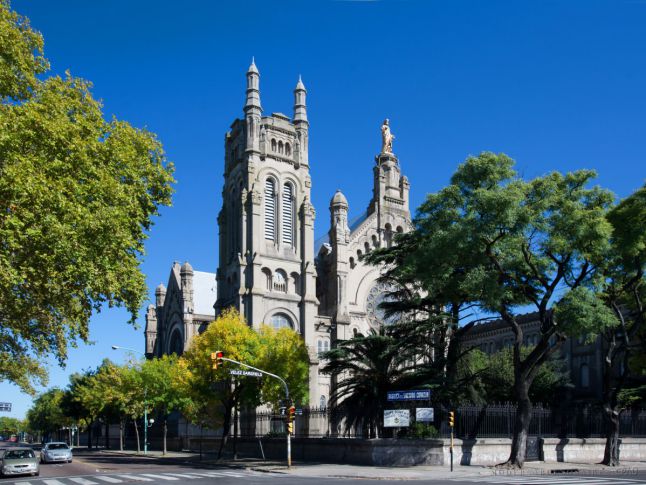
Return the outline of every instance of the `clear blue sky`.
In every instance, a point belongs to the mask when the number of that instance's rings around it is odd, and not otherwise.
[[[327,231],[329,198],[340,187],[349,199],[351,216],[361,213],[371,197],[374,157],[380,147],[380,123],[388,116],[396,138],[394,148],[411,183],[412,207],[417,207],[426,193],[440,189],[465,156],[487,150],[504,152],[516,159],[521,173],[529,178],[552,170],[597,169],[600,183],[624,197],[642,185],[646,171],[646,0],[452,1],[264,1],[60,0],[56,2],[13,0],[13,8],[31,19],[33,27],[44,33],[46,53],[55,73],[71,72],[94,82],[94,95],[104,100],[106,116],[115,116],[157,133],[176,167],[177,182],[173,208],[164,209],[151,232],[143,267],[152,297],[155,285],[167,281],[172,262],[189,260],[196,270],[215,272],[217,265],[217,220],[222,182],[224,134],[234,119],[242,115],[246,70],[253,55],[261,74],[261,100],[265,111],[292,115],[293,89],[300,73],[307,88],[313,202],[317,210],[316,237]],[[66,370],[51,366],[51,385],[66,386],[68,373],[98,365],[105,356],[122,362],[127,356],[110,350],[112,343],[144,350],[143,329],[135,330],[126,324],[127,316],[120,310],[106,310],[91,320],[91,337],[95,344],[72,349]],[[0,400],[14,402],[13,416],[22,417],[32,401],[7,383],[0,385]]]

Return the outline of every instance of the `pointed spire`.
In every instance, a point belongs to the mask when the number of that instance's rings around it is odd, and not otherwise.
[[[299,77],[298,82],[295,89],[298,90],[305,90],[305,87],[302,81],[301,75],[299,73]]]
[[[299,78],[296,86],[294,90],[294,123],[303,122],[307,122],[306,99],[306,90],[301,77],[299,74]]]
[[[255,57],[252,56],[251,64],[250,65],[248,69],[247,73],[252,73],[259,74],[259,72],[255,64]]]
[[[245,111],[246,112],[250,109],[255,109],[259,110],[258,115],[260,114],[261,110],[259,87],[259,72],[255,64],[255,58],[252,57],[251,65],[250,65],[246,74],[247,80]]]

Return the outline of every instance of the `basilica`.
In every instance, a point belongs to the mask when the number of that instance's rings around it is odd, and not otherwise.
[[[300,77],[295,87],[292,118],[281,113],[263,114],[260,90],[260,74],[253,60],[246,74],[246,98],[242,117],[234,120],[224,139],[224,180],[221,209],[217,218],[219,230],[219,261],[216,274],[194,270],[188,262],[172,264],[167,285],[160,284],[155,291],[155,304],[148,307],[146,315],[146,353],[149,357],[172,353],[180,354],[188,348],[193,337],[203,331],[224,308],[236,307],[254,329],[263,324],[292,328],[302,336],[309,350],[310,368],[309,381],[311,406],[325,407],[330,393],[330,377],[319,372],[319,354],[329,349],[336,340],[345,340],[385,323],[378,305],[387,291],[378,280],[380,268],[363,265],[361,256],[378,247],[390,246],[394,233],[410,231],[409,184],[392,149],[393,140],[388,119],[381,126],[382,145],[372,170],[373,195],[362,214],[350,221],[348,201],[340,190],[331,196],[329,208],[329,228],[325,237],[314,240],[315,209],[311,202],[312,181],[310,177],[309,128],[305,87]]]

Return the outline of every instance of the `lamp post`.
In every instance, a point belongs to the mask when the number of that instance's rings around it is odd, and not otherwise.
[[[144,455],[147,455],[147,444],[148,446],[147,437],[147,433],[148,427],[152,426],[154,422],[152,418],[149,426],[147,415],[147,389],[144,383]],[[143,352],[130,348],[123,347],[115,345],[111,345],[113,350],[123,350],[132,352],[140,354],[145,357],[145,354]]]

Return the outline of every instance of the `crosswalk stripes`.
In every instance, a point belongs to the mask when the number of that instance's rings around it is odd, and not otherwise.
[[[591,476],[544,476],[538,475],[534,476],[530,475],[496,475],[485,477],[465,477],[451,479],[454,481],[468,481],[482,483],[509,485],[630,485],[645,484],[646,482],[640,480],[623,478],[617,478],[610,476],[601,477]]]
[[[253,476],[255,472],[242,471],[216,470],[199,470],[201,471],[173,472],[145,473],[108,474],[86,475],[82,477],[56,477],[59,479],[31,479],[31,481],[21,480],[14,482],[3,482],[3,485],[101,485],[127,484],[125,482],[156,482],[187,480],[191,480],[207,478],[243,478]],[[153,485],[152,483],[148,483],[145,485]]]

